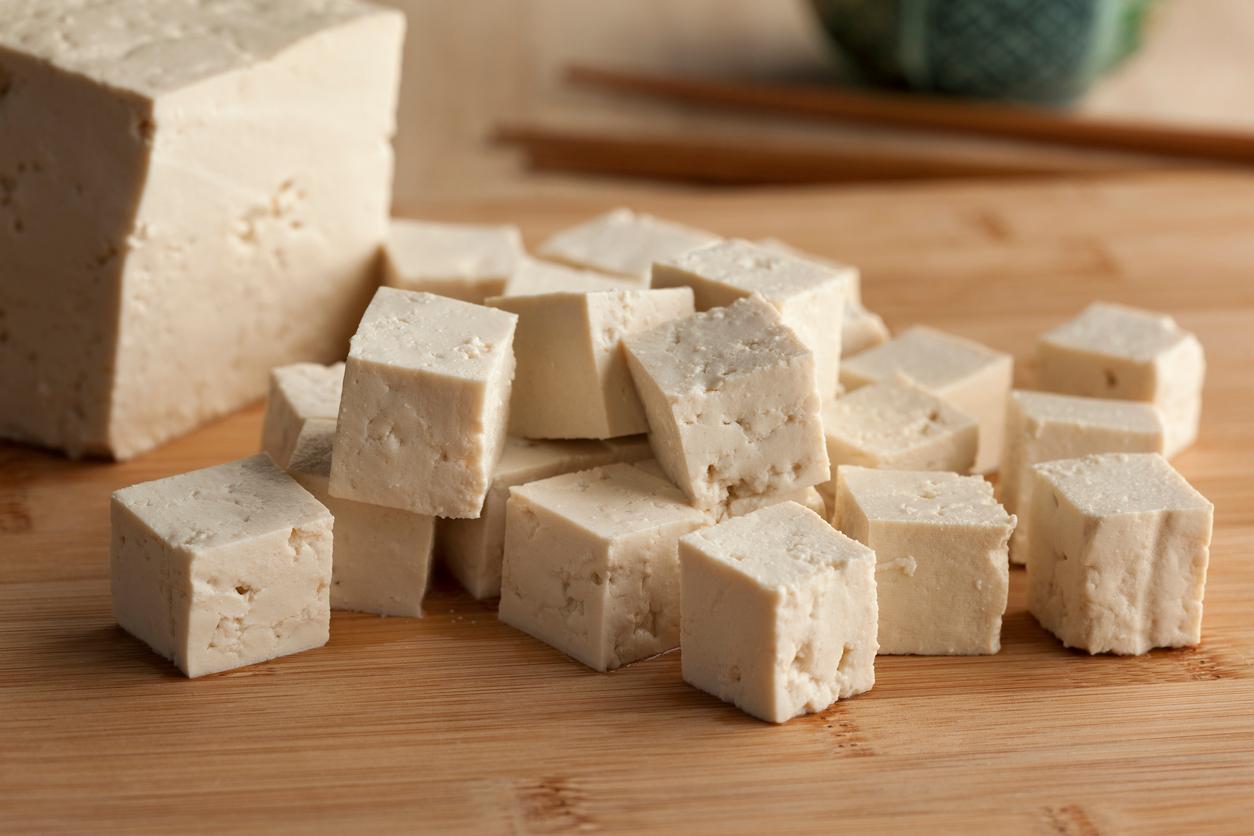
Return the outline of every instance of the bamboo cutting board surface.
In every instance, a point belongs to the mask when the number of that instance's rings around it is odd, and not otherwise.
[[[187,680],[111,623],[108,584],[108,495],[117,487],[247,455],[257,448],[262,407],[254,406],[128,464],[74,463],[28,449],[0,446],[0,831],[171,832],[175,830],[349,832],[455,829],[492,833],[662,829],[691,832],[939,830],[1060,834],[1249,832],[1254,813],[1254,356],[1254,177],[1183,175],[1110,181],[724,194],[631,192],[633,206],[729,235],[772,236],[864,267],[864,299],[896,329],[922,321],[1015,353],[1019,386],[1031,383],[1030,350],[1034,336],[1098,298],[1167,310],[1203,339],[1210,366],[1200,443],[1174,463],[1217,507],[1202,646],[1132,658],[1091,657],[1063,649],[1026,614],[1024,572],[1015,569],[1000,655],[974,658],[879,658],[874,691],[780,727],[765,725],[683,684],[676,652],[601,676],[496,621],[492,605],[475,603],[438,575],[421,621],[336,612],[327,648],[199,680]],[[429,212],[452,220],[521,221],[529,241],[627,198],[608,192],[543,206],[520,201]]]

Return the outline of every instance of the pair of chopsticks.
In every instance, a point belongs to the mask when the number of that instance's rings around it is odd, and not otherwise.
[[[677,103],[863,125],[1030,143],[1038,153],[1002,160],[969,150],[890,150],[862,145],[803,146],[752,139],[701,138],[577,132],[533,126],[507,126],[496,134],[499,141],[524,147],[534,168],[731,184],[825,182],[1118,173],[1187,163],[1254,164],[1254,135],[1235,131],[1190,129],[1145,122],[1071,116],[1043,109],[1011,105],[964,102],[917,96],[856,92],[827,87],[735,83],[642,74],[589,67],[573,67],[567,75],[571,82],[603,90]],[[1058,147],[1130,154],[1125,158],[1108,154],[1099,161],[1039,153]]]

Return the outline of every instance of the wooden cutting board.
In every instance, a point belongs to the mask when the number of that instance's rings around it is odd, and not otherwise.
[[[1201,441],[1175,464],[1217,507],[1203,646],[1133,658],[1091,657],[1062,649],[1025,611],[1024,572],[1015,569],[1000,655],[974,658],[880,658],[873,692],[780,727],[765,725],[683,684],[676,652],[602,676],[496,621],[492,605],[475,603],[439,576],[421,621],[335,613],[327,648],[191,682],[111,623],[107,574],[107,496],[117,487],[247,455],[257,448],[261,407],[245,410],[129,464],[75,463],[28,449],[0,446],[0,831],[72,830],[168,833],[182,829],[360,832],[456,829],[482,832],[635,831],[647,828],[691,832],[952,830],[1057,833],[1249,831],[1254,820],[1254,273],[1254,177],[1186,175],[1101,182],[710,194],[613,193],[542,205],[520,202],[428,212],[448,219],[519,220],[530,240],[621,201],[727,235],[772,236],[864,267],[865,301],[896,329],[917,321],[939,326],[1015,353],[1019,385],[1030,384],[1032,338],[1098,298],[1169,310],[1204,342],[1210,363]]]

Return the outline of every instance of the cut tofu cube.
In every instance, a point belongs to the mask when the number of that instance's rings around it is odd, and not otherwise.
[[[714,243],[655,263],[652,272],[652,287],[692,287],[697,311],[710,310],[756,294],[779,310],[782,321],[792,328],[813,354],[820,396],[826,399],[836,395],[841,347],[841,326],[845,301],[849,293],[850,272],[767,249],[742,240],[734,239]]]
[[[1040,337],[1037,344],[1038,377],[1042,389],[1064,394],[1152,402],[1163,412],[1166,430],[1165,453],[1171,457],[1193,443],[1197,437],[1206,364],[1203,349],[1195,335],[1182,329],[1170,316],[1107,303],[1094,303],[1072,320]]]
[[[848,390],[902,376],[979,421],[979,438],[974,470],[982,474],[996,470],[1001,453],[1005,427],[1006,402],[1012,382],[1013,360],[1010,355],[992,350],[975,342],[926,327],[913,327],[878,347],[862,352],[842,365],[841,381]]]
[[[395,218],[391,223],[384,251],[384,282],[389,286],[405,290],[429,293],[479,304],[489,297],[500,295],[523,258],[522,237],[517,227],[510,225],[476,225],[443,223]]]
[[[812,354],[769,304],[756,296],[654,328],[624,339],[632,375],[647,414],[653,453],[669,478],[699,507],[710,511],[736,498],[787,492],[820,483],[828,478],[828,460],[822,430]]]
[[[1001,499],[1008,510],[1021,515],[1011,542],[1011,560],[1017,563],[1026,563],[1030,526],[1031,493],[1034,482],[1033,465],[1048,461],[1108,452],[1164,452],[1165,429],[1161,413],[1152,404],[1025,391],[1013,391],[1008,404],[1007,433],[999,478]]]
[[[488,304],[519,316],[514,346],[518,383],[514,388],[510,409],[510,432],[517,436],[535,439],[598,439],[644,433],[649,427],[631,379],[621,342],[624,337],[693,313],[692,292],[687,287],[665,290],[606,290],[583,293],[563,292],[491,299]]]
[[[477,518],[505,437],[514,361],[512,346],[516,315],[427,293],[416,293],[383,287],[378,290],[353,337],[346,367],[329,486],[331,496],[434,516]]]
[[[1068,646],[1092,653],[1142,654],[1156,647],[1194,646],[1200,642],[1204,592],[1213,522],[1213,505],[1192,487],[1157,453],[1109,453],[1038,464],[1032,498],[1028,564],[1029,609],[1040,623]]]
[[[509,297],[560,292],[587,292],[605,290],[639,288],[639,283],[634,280],[593,271],[580,269],[528,257],[524,257],[506,282],[501,295]]]
[[[862,303],[860,273],[857,268],[800,250],[778,239],[766,238],[755,242],[761,247],[820,264],[845,276],[847,284],[847,296],[843,311],[841,331],[841,357],[848,357],[885,342],[889,337],[889,332],[881,317],[865,308]]]
[[[822,415],[832,478],[818,488],[830,507],[835,495],[835,472],[842,464],[888,469],[969,472],[974,464],[978,440],[978,424],[974,418],[904,379],[893,379],[865,386],[824,405]]]
[[[328,366],[310,363],[299,363],[272,369],[270,377],[270,388],[262,432],[261,449],[269,454],[280,468],[286,469],[302,432],[307,430],[319,435],[328,430],[334,432],[338,414],[344,370],[344,363],[338,363]]]
[[[250,458],[116,490],[111,502],[111,582],[113,614],[119,625],[191,677],[219,672],[322,646],[329,640],[329,592],[332,568],[332,514],[262,453]]]
[[[476,599],[494,598],[500,594],[507,502],[511,488],[550,477],[618,462],[630,462],[651,455],[646,438],[612,448],[609,444],[597,441],[536,441],[509,437],[494,472],[491,486],[478,519],[441,520],[437,528],[438,551],[444,564],[464,588]]]
[[[292,477],[330,510],[334,517],[334,545],[330,601],[332,609],[363,612],[389,616],[421,617],[423,600],[428,584],[433,556],[435,521],[433,517],[397,509],[334,498],[328,491],[335,427],[318,424],[304,428],[287,468]]]
[[[647,287],[652,263],[718,240],[719,236],[623,208],[619,208],[557,233],[540,245],[536,253],[546,259],[571,266],[634,279],[641,287]]]
[[[768,722],[781,723],[805,713],[822,711],[834,702],[869,690],[874,685],[874,661],[877,650],[877,603],[874,553],[826,524],[821,517],[795,503],[785,501],[680,538],[682,602],[682,677],[690,684]]]
[[[404,20],[398,12],[348,0],[308,3],[229,2],[85,3],[80,0],[15,0],[0,11],[0,390],[0,437],[88,454],[126,459],[265,395],[270,368],[302,360],[336,361],[378,281],[377,259],[388,218],[393,161],[391,146]]]
[[[704,515],[688,505],[675,487],[630,465],[616,464],[555,477],[512,488],[508,506],[500,610],[500,620],[545,642],[597,671],[604,671],[672,649],[679,644],[680,587],[677,538],[708,523]]]
[[[877,558],[880,654],[966,655],[997,654],[1009,587],[1008,542],[1017,520],[994,499],[992,486],[981,477],[930,471],[895,471],[843,466],[838,469],[833,525],[874,551]]]

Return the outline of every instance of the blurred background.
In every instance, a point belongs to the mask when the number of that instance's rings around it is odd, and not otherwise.
[[[687,178],[670,142],[698,152],[708,143],[769,150],[779,156],[889,154],[891,167],[922,157],[925,176],[934,157],[999,165],[1013,173],[1018,167],[1115,169],[1195,164],[1129,154],[798,118],[777,112],[727,110],[620,93],[569,82],[567,70],[575,65],[717,81],[722,84],[884,84],[1023,101],[1095,115],[1185,127],[1254,128],[1254,2],[1243,0],[838,0],[510,0],[384,0],[408,12],[409,30],[399,121],[396,204],[399,209],[524,194],[531,196],[592,189],[604,180],[571,174],[571,166],[596,169],[609,158],[672,162],[664,179],[680,187],[704,177]],[[606,144],[617,138],[661,143],[614,149]]]

